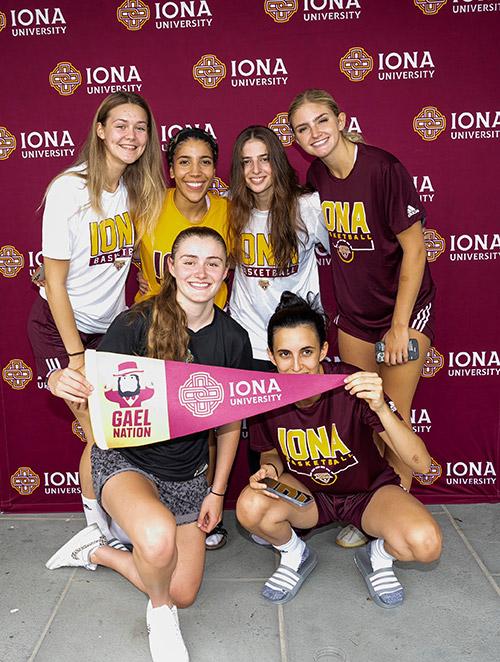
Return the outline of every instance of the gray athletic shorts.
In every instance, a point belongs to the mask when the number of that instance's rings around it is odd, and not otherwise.
[[[195,522],[198,518],[202,503],[209,490],[205,473],[188,481],[169,481],[161,479],[154,475],[137,467],[118,451],[113,449],[103,450],[94,445],[91,452],[93,484],[97,500],[101,504],[101,495],[105,482],[115,475],[127,471],[134,471],[146,477],[157,489],[160,501],[175,515],[177,525],[187,524]]]

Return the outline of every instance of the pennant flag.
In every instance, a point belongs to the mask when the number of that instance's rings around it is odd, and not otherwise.
[[[133,447],[159,442],[213,428],[249,417],[305,399],[343,385],[346,374],[326,375],[291,375],[217,367],[87,350],[85,354],[86,377],[94,387],[89,403],[91,421],[96,443],[100,448]]]

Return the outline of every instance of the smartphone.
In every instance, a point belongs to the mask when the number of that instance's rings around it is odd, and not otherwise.
[[[411,361],[415,360],[419,358],[419,349],[418,340],[414,338],[410,338],[408,344],[408,360]],[[375,345],[375,358],[377,363],[384,363],[385,343],[382,341],[378,341]]]
[[[31,277],[31,282],[35,283],[46,280],[45,279],[45,273],[44,264],[42,263],[33,273]]]
[[[266,490],[295,505],[301,507],[308,505],[313,500],[312,496],[284,483],[278,481],[269,477],[265,477],[261,482],[266,483]]]

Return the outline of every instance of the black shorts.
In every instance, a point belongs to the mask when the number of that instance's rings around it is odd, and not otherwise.
[[[202,503],[209,491],[208,484],[205,473],[190,480],[184,481],[167,481],[141,469],[131,462],[116,449],[104,450],[94,445],[91,452],[92,474],[94,488],[97,500],[101,504],[101,494],[105,483],[113,476],[126,471],[134,471],[144,476],[156,487],[160,501],[175,515],[177,525],[187,524],[195,522],[198,518]]]
[[[69,360],[67,353],[46,300],[39,295],[31,308],[27,327],[29,339],[32,346],[37,372],[39,379],[44,381],[46,387],[49,375],[56,370],[67,367]],[[79,332],[84,349],[97,349],[104,334],[90,334]]]

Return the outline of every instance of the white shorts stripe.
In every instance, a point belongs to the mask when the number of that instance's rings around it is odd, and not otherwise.
[[[46,377],[47,377],[53,372],[61,368],[60,362],[58,358],[46,358],[45,361],[47,365],[48,371]]]
[[[410,327],[420,332],[422,332],[426,325],[430,317],[432,305],[432,303],[429,303],[417,313],[417,314]]]

